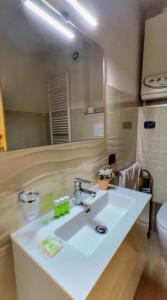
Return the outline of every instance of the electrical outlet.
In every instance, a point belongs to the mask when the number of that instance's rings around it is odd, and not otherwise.
[[[110,154],[108,158],[108,164],[111,165],[115,163],[116,161],[116,154],[114,153],[112,154]]]

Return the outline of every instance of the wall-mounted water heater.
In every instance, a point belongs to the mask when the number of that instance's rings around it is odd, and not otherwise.
[[[144,101],[148,100],[163,99],[167,99],[167,8],[161,14],[152,18],[147,20],[145,26],[145,36],[144,49],[143,68],[142,79],[141,96]]]

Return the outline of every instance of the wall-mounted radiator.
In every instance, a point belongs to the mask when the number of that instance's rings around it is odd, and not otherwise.
[[[49,104],[50,127],[51,140],[51,144],[56,144],[67,143],[71,142],[71,130],[70,109],[70,103],[69,82],[69,76],[68,72],[66,72],[62,74],[57,76],[53,79],[48,82]]]

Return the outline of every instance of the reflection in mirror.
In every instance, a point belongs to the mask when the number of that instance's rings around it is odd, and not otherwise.
[[[103,137],[104,136],[103,91],[104,78],[103,61],[103,49],[95,42],[86,38],[77,29],[75,39],[70,41],[55,30],[38,17],[27,10],[22,1],[14,0],[0,0],[0,77],[1,81],[0,92],[0,150],[7,150],[20,149],[47,145],[65,143]]]

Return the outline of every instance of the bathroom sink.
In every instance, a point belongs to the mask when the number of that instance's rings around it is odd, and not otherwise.
[[[91,188],[96,192],[96,197],[92,199],[86,199],[84,203],[89,205],[90,209],[76,205],[71,209],[70,213],[54,220],[52,211],[33,222],[28,224],[11,235],[13,250],[19,299],[25,299],[25,295],[28,294],[26,299],[30,299],[29,294],[32,290],[32,295],[31,299],[35,299],[34,290],[37,290],[37,297],[43,300],[48,299],[74,299],[83,300],[87,299],[91,291],[132,227],[135,223],[144,208],[148,203],[150,199],[150,195],[118,187],[104,191],[98,190],[97,186]],[[47,237],[55,238],[62,241],[63,248],[54,256],[50,257],[42,252],[39,246],[42,240],[49,238]],[[97,226],[106,226],[101,228],[102,234],[95,230]],[[41,287],[36,289],[34,286]]]
[[[123,196],[118,194],[106,193],[104,195],[94,200],[94,201],[90,207],[90,210],[83,207],[83,211],[55,231],[55,235],[83,254],[87,256],[91,256],[96,250],[106,237],[114,228],[120,222],[122,218],[127,212],[131,205],[133,205],[135,201],[133,198]]]

